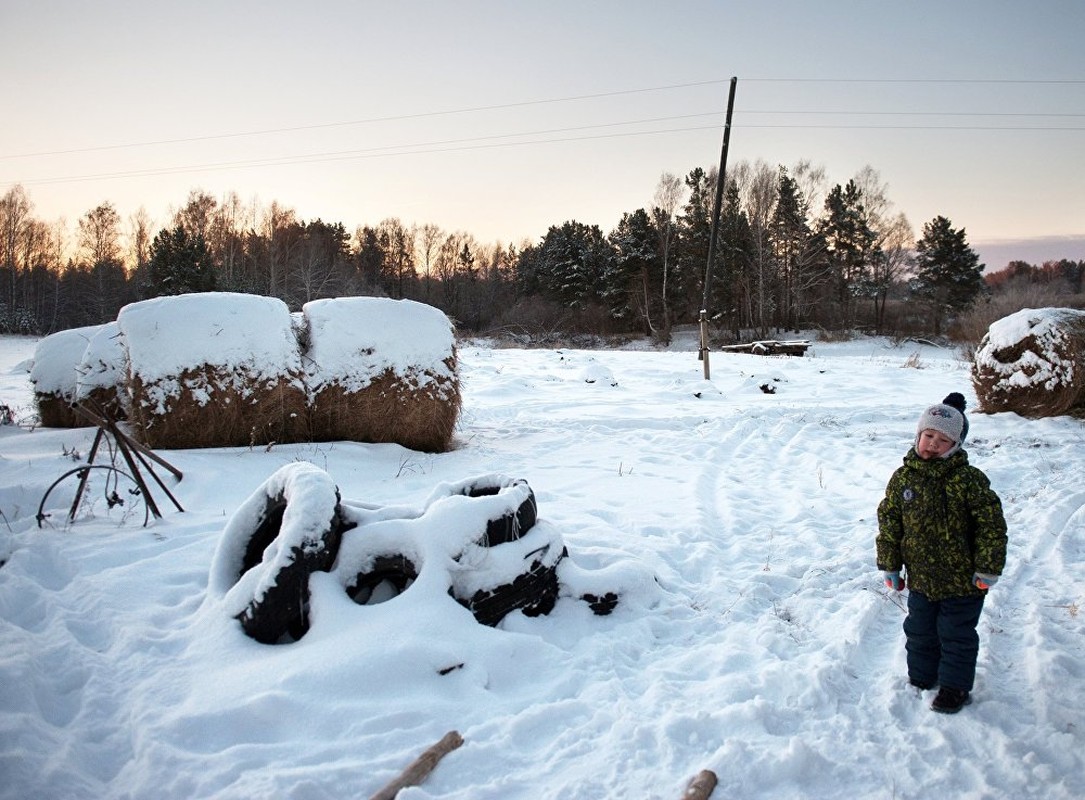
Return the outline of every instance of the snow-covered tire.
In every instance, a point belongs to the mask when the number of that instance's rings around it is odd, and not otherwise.
[[[460,555],[452,575],[450,594],[473,614],[478,622],[494,627],[510,612],[519,610],[528,616],[546,615],[552,610],[559,594],[558,565],[567,552],[558,533],[550,526],[538,525],[529,533],[514,541],[492,546],[477,544]]]
[[[364,605],[381,600],[376,596],[383,583],[395,593],[389,596],[401,595],[418,577],[419,571],[414,562],[403,553],[381,555],[374,557],[370,568],[358,574],[346,588],[347,593],[357,604]]]
[[[469,610],[480,624],[495,626],[509,613],[518,610],[530,617],[534,617],[548,614],[553,610],[560,590],[555,564],[548,564],[543,558],[531,562],[525,571],[508,583],[487,591],[479,591],[467,599],[456,597],[457,601]]]
[[[487,520],[484,538],[479,542],[487,546],[494,546],[518,540],[537,523],[537,503],[535,495],[527,481],[523,479],[511,479],[498,474],[475,479],[464,484],[461,493],[468,497],[475,498],[498,496],[506,501],[505,507],[496,514],[492,512]]]
[[[219,594],[250,637],[263,643],[297,640],[308,630],[309,576],[314,571],[329,571],[336,558],[344,532],[350,525],[344,522],[340,511],[338,490],[328,474],[308,463],[296,463],[284,467],[275,473],[240,507],[226,527],[213,560],[209,590]]]

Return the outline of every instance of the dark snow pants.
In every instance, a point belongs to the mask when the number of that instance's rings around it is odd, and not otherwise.
[[[910,679],[915,682],[971,691],[973,687],[979,643],[977,627],[985,596],[947,598],[940,601],[931,601],[921,593],[910,590],[908,598],[908,614],[903,625],[906,636],[907,665]]]

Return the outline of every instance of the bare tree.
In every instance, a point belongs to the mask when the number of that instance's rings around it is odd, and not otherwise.
[[[814,165],[808,160],[802,159],[789,168],[789,174],[796,184],[799,194],[807,209],[815,209],[823,206],[828,185],[828,181],[824,165]]]
[[[19,184],[8,190],[0,200],[0,264],[8,284],[5,288],[4,296],[7,300],[9,312],[15,309],[20,266],[18,259],[32,208],[32,204],[24,188]]]
[[[414,256],[416,228],[408,228],[397,218],[387,218],[378,225],[378,234],[380,243],[385,255],[384,265],[387,272],[386,277],[391,296],[398,298],[404,298],[408,284],[415,278]]]
[[[261,232],[267,245],[267,260],[262,278],[265,284],[261,290],[272,296],[282,296],[289,262],[297,236],[292,234],[292,229],[298,228],[294,210],[279,205],[277,201],[272,201],[271,205],[265,212],[262,219]]]
[[[208,193],[198,189],[190,191],[188,199],[184,207],[174,213],[173,220],[173,225],[182,227],[190,237],[200,236],[206,243],[210,242],[212,226],[218,206],[217,200]]]
[[[905,214],[901,213],[883,222],[879,235],[879,254],[874,266],[873,275],[876,291],[874,299],[875,307],[875,327],[878,334],[882,333],[885,325],[886,305],[889,292],[893,285],[903,278],[911,264],[915,238],[913,229]]]
[[[674,234],[674,221],[676,212],[682,200],[685,186],[683,180],[672,174],[666,172],[661,174],[654,196],[652,214],[654,223],[659,233],[662,262],[661,299],[663,319],[662,324],[662,336],[669,341],[671,326],[671,317],[668,299],[668,282],[670,253]],[[648,274],[644,273],[642,281],[643,285],[645,317],[650,329],[652,328],[649,312],[650,307]]]
[[[236,288],[242,283],[241,274],[241,261],[244,255],[245,231],[255,229],[256,211],[255,203],[246,207],[236,192],[228,192],[219,204],[213,218],[207,243],[215,263],[220,272],[221,285],[231,289]]]
[[[137,211],[129,217],[129,231],[128,235],[129,253],[131,260],[130,264],[133,270],[140,270],[145,267],[150,257],[150,249],[153,238],[153,221],[145,207],[141,206]]]
[[[774,259],[771,243],[770,228],[777,195],[777,171],[766,162],[759,159],[747,175],[744,206],[747,212],[752,239],[750,287],[751,291],[747,301],[750,319],[760,336],[767,336],[775,309],[773,294],[775,280]]]
[[[434,264],[445,235],[441,228],[434,224],[428,223],[420,227],[415,238],[416,254],[416,264],[420,267],[424,286],[423,295],[424,299],[429,300]]]
[[[78,243],[87,258],[88,263],[92,266],[104,264],[120,264],[120,218],[112,203],[107,201],[83,215],[78,222]]]

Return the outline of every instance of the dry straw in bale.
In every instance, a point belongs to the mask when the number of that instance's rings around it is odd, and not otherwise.
[[[1064,308],[1025,309],[993,323],[976,351],[972,372],[972,379],[980,410],[986,413],[1013,412],[1034,419],[1085,411],[1085,312]]]
[[[438,452],[448,450],[461,406],[461,399],[452,324],[440,310],[414,301],[366,297],[355,297],[315,301],[303,307],[307,325],[307,376],[310,392],[310,417],[313,441],[343,440],[376,443],[394,443],[419,451]]]
[[[162,395],[160,382],[145,383],[137,374],[129,378],[128,389],[132,396],[130,420],[140,441],[151,448],[179,449],[212,447],[265,446],[269,444],[307,440],[307,408],[305,391],[299,377],[265,378],[238,368],[204,366],[183,371],[173,382],[181,389],[159,401],[151,399]]]
[[[150,447],[174,449],[205,447],[256,446],[307,439],[307,404],[298,349],[286,304],[275,298],[229,293],[204,293],[157,298],[124,307],[118,318],[128,355],[129,419],[138,439]]]

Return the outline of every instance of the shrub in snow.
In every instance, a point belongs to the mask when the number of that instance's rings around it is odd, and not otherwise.
[[[88,343],[77,371],[76,399],[88,403],[92,409],[96,407],[104,410],[115,419],[123,419],[126,415],[123,401],[126,370],[126,355],[119,326],[115,321],[102,326],[93,336]]]
[[[300,354],[287,306],[279,299],[253,295],[211,292],[157,298],[124,306],[117,319],[124,339],[129,369],[127,385],[129,416],[138,437],[150,447],[183,448],[254,445],[307,440],[307,408]]]
[[[302,307],[306,323],[306,379],[308,386],[313,441],[345,440],[380,443],[397,443],[412,449],[434,452],[447,451],[461,406],[453,326],[440,310],[414,301],[367,297],[316,300]]]
[[[104,326],[96,325],[65,330],[45,337],[39,341],[35,349],[30,378],[42,426],[68,428],[87,426],[87,422],[70,408],[77,396],[78,370],[83,361],[88,344]]]
[[[981,411],[988,413],[1011,411],[1029,418],[1040,418],[1064,414],[1085,406],[1085,312],[1066,308],[1023,309],[993,323],[981,341],[974,358],[972,379]]]

